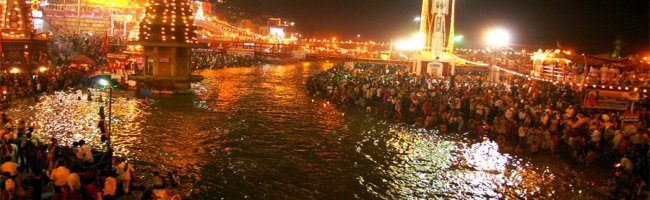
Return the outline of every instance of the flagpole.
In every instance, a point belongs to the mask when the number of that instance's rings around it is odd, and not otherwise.
[[[579,91],[582,92],[586,81],[586,79],[588,72],[588,68],[586,56],[583,52],[583,57],[585,65],[584,64],[583,71],[583,77],[581,82],[580,85]]]
[[[81,19],[80,12],[81,4],[81,0],[78,0],[77,5],[77,20],[78,24],[77,31],[80,36],[81,34]]]

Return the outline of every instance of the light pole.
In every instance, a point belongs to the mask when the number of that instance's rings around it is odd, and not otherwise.
[[[494,65],[496,54],[499,48],[506,47],[510,41],[510,33],[503,29],[493,29],[487,33],[486,37],[486,41],[488,45],[491,49],[491,54],[489,62],[489,83],[491,84],[497,82],[499,78],[498,75],[498,71]]]
[[[109,103],[109,107],[108,126],[108,132],[107,143],[108,153],[112,156],[111,137],[112,131],[111,133],[112,127],[111,129],[112,113],[112,87],[113,87],[111,83],[105,79],[99,79],[97,83],[105,88],[108,87],[109,89],[109,97],[108,99]]]

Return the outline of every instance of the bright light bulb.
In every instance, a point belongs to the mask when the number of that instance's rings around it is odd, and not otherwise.
[[[487,43],[488,45],[496,47],[503,47],[507,45],[510,41],[511,37],[509,32],[504,29],[496,29],[487,33],[486,37]]]

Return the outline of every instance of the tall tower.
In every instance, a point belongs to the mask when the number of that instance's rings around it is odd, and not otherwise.
[[[33,8],[28,7],[24,0],[0,0],[0,31],[0,70],[18,69],[13,71],[31,72],[39,68],[43,68],[47,67],[48,46],[50,35],[43,33],[38,34],[34,31],[31,12]]]
[[[442,75],[446,75],[453,74],[453,40],[454,30],[455,0],[423,0],[420,20],[420,33],[425,37],[423,48],[416,57],[414,72],[419,74],[422,73],[430,73]],[[431,64],[440,65],[439,69],[431,69]]]
[[[421,16],[420,33],[425,36],[425,42],[423,51],[430,53],[431,58],[442,58],[445,53],[453,51],[453,35],[455,0],[423,0]]]
[[[164,1],[154,0],[150,0],[146,5],[145,15],[140,23],[138,41],[134,43],[142,46],[144,50],[145,65],[144,68],[144,74],[140,76],[131,76],[131,79],[143,82],[148,87],[155,90],[178,93],[185,93],[190,91],[190,83],[201,80],[202,76],[192,75],[192,67],[190,66],[191,48],[199,48],[205,46],[197,42],[197,28],[195,24],[191,4],[189,0],[168,0]]]

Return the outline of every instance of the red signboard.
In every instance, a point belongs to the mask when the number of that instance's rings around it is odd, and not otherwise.
[[[159,63],[169,63],[170,61],[170,57],[165,56],[161,56],[159,59]]]
[[[628,98],[628,92],[624,92],[603,90],[588,90],[583,101],[583,108],[609,109],[618,110],[627,110],[629,105],[630,100]]]
[[[629,113],[629,112],[623,114],[622,127],[624,127],[628,125],[632,125],[638,127],[640,126],[640,113]]]

